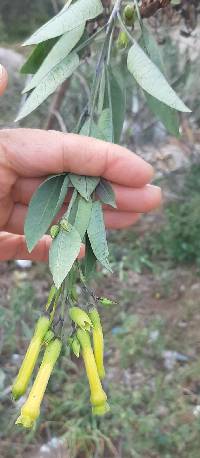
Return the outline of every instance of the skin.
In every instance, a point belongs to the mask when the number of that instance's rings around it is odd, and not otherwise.
[[[51,241],[50,236],[44,236],[32,252],[28,253],[23,233],[24,223],[30,199],[40,183],[50,174],[65,172],[72,172],[78,174],[96,176],[102,176],[111,182],[116,197],[117,209],[104,206],[104,217],[107,228],[119,229],[127,227],[136,222],[141,214],[151,211],[158,207],[161,202],[161,190],[156,186],[149,184],[153,176],[152,166],[127,149],[121,146],[86,137],[53,131],[47,131],[32,129],[2,129],[0,133],[0,261],[21,258],[42,261],[47,261],[49,248]],[[6,70],[0,64],[0,96],[4,93],[8,80]]]

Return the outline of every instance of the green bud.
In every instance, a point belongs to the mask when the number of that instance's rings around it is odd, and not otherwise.
[[[129,40],[127,35],[124,31],[120,31],[119,35],[118,36],[117,43],[117,47],[120,49],[126,48],[128,46]]]
[[[66,220],[68,219],[63,218],[60,222],[60,227],[64,230],[68,232],[70,232],[70,231],[72,227],[72,225]]]
[[[127,4],[123,11],[123,18],[127,26],[132,26],[134,24],[135,18],[135,9],[133,4]]]
[[[79,341],[77,337],[75,335],[74,337],[71,344],[71,348],[73,352],[77,358],[80,356],[80,352],[81,346]]]
[[[100,297],[99,300],[100,303],[105,306],[115,305],[118,303],[116,302],[104,297]]]
[[[56,237],[58,234],[60,229],[58,225],[53,225],[50,229],[50,234],[52,238],[52,239],[56,238]]]

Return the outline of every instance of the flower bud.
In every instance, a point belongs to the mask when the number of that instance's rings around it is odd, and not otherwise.
[[[100,379],[103,379],[105,376],[104,361],[103,363],[104,353],[104,341],[102,328],[99,314],[97,308],[93,308],[89,311],[89,315],[92,322],[93,328],[92,332],[93,334],[93,342],[94,354],[98,372]]]
[[[64,230],[68,232],[71,230],[72,226],[67,220],[68,219],[63,218],[60,222],[60,227]]]
[[[91,395],[90,400],[93,407],[100,406],[104,405],[107,400],[107,396],[102,387],[101,382],[99,377],[95,360],[88,332],[80,329],[77,332],[77,337],[81,345],[82,353],[83,358],[90,388]]]
[[[120,31],[117,39],[117,46],[119,49],[123,49],[127,47],[129,42],[128,36],[127,36],[126,32],[122,31]]]
[[[28,348],[20,369],[12,388],[12,395],[15,400],[19,399],[26,391],[29,382],[33,372],[35,365],[37,361],[44,337],[50,325],[49,319],[43,315],[38,321],[36,326],[35,331]]]
[[[133,4],[130,4],[126,5],[123,11],[123,18],[127,26],[132,26],[134,24],[135,18],[135,8]]]
[[[61,350],[62,344],[60,339],[56,339],[50,342],[45,351],[42,362],[35,380],[27,400],[21,409],[21,414],[16,421],[16,424],[22,424],[25,428],[29,428],[33,427],[35,422],[40,414],[40,408],[43,397],[50,377],[56,362],[60,354]]]
[[[58,234],[60,229],[58,225],[53,225],[50,229],[50,234],[52,238],[52,239],[56,238],[56,237]]]
[[[82,329],[84,330],[88,330],[89,331],[92,326],[92,323],[88,315],[85,311],[78,307],[74,307],[76,306],[69,308],[69,315],[72,321]]]

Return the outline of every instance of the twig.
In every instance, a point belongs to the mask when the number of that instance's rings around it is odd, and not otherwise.
[[[63,119],[62,115],[56,110],[55,110],[51,113],[54,115],[57,120],[62,132],[66,132],[68,131]]]

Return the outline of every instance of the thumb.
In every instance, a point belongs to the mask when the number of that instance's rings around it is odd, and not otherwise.
[[[4,67],[0,64],[0,96],[3,95],[4,92],[6,88],[8,80],[8,77],[7,72]]]

